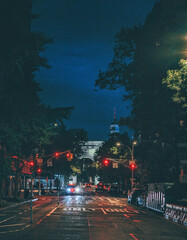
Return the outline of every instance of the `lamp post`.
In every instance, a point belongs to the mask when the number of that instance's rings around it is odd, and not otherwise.
[[[132,148],[130,152],[131,152],[131,161],[129,161],[129,163],[131,170],[131,174],[132,172],[131,177],[131,188],[133,188],[134,182],[134,171],[135,167],[134,154],[134,146],[138,143],[135,141],[133,142],[132,143]]]
[[[133,188],[135,178],[134,180],[134,170],[136,166],[135,164],[134,155],[134,146],[137,145],[137,141],[133,141],[132,144],[132,148],[128,147],[130,146],[124,145],[129,149],[131,156],[131,160],[129,161],[129,165],[131,169],[131,180],[130,178],[131,182],[131,188]],[[118,141],[116,144],[117,147],[120,147],[121,145],[120,141],[119,143]]]

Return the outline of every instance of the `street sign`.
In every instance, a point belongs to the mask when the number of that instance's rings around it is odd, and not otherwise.
[[[113,168],[118,168],[118,164],[119,163],[113,162]]]
[[[131,165],[135,164],[135,160],[131,161],[129,161],[129,165]]]
[[[42,165],[43,163],[43,159],[37,159],[37,165]]]
[[[47,161],[47,165],[48,167],[52,167],[52,160],[48,160],[50,161]]]

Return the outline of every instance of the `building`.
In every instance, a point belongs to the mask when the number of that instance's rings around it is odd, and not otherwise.
[[[103,141],[85,141],[82,147],[83,153],[83,155],[79,158],[82,159],[91,159],[92,161],[94,160],[94,156],[96,152],[103,143]]]

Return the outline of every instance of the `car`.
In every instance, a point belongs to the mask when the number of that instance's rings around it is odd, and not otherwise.
[[[128,195],[128,203],[133,204],[133,203],[137,204],[137,197],[141,195],[145,190],[143,189],[137,188],[136,188],[132,189],[132,190]]]
[[[80,186],[72,185],[68,185],[66,188],[66,194],[72,194],[70,195],[77,194],[82,194],[82,190]]]
[[[84,188],[84,193],[87,194],[91,194],[92,190],[91,188],[91,184],[86,184]]]
[[[119,195],[121,193],[120,186],[116,184],[112,184],[108,186],[107,190],[110,195]]]
[[[145,206],[146,204],[147,191],[145,191],[141,193],[137,198],[136,202],[138,206]]]
[[[106,186],[102,183],[101,182],[97,184],[96,187],[95,191],[98,192],[105,192],[106,190]]]

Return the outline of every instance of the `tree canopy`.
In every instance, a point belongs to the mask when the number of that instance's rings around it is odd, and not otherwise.
[[[180,59],[185,58],[185,38],[187,22],[187,6],[185,0],[161,0],[156,2],[152,10],[148,15],[144,23],[140,25],[131,28],[127,27],[122,28],[116,35],[113,61],[109,63],[106,71],[100,71],[94,85],[102,89],[106,88],[112,90],[120,87],[124,87],[124,100],[129,100],[131,107],[131,115],[121,120],[121,123],[127,125],[135,131],[135,136],[147,141],[157,141],[159,136],[160,144],[165,142],[165,146],[175,144],[176,146],[178,125],[180,117],[181,107],[176,104],[176,100],[185,102],[184,96],[186,92],[180,91],[180,94],[173,91],[172,99],[171,93],[164,83],[162,85],[163,79],[169,82],[169,76],[166,78],[168,69],[175,69]],[[159,149],[152,146],[152,156],[155,156],[149,164],[149,171],[153,166],[152,162],[156,161],[159,166],[158,159],[168,158],[166,151],[161,158]],[[158,179],[159,177],[159,168],[158,170]],[[175,164],[179,165],[176,160]],[[172,143],[172,139],[176,139]],[[171,74],[171,70],[168,74]]]

